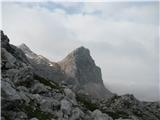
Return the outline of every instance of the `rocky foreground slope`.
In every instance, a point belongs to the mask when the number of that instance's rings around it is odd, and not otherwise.
[[[92,58],[89,53],[89,50],[83,47],[77,49],[71,53],[64,59],[58,63],[52,62],[45,58],[34,53],[25,45],[21,45],[19,48],[13,45],[9,44],[9,40],[7,36],[1,31],[1,71],[2,75],[1,80],[1,119],[4,120],[160,120],[160,105],[156,102],[142,102],[138,100],[132,95],[128,95],[118,96],[113,94],[108,90],[104,86],[102,81],[100,68],[96,66]]]

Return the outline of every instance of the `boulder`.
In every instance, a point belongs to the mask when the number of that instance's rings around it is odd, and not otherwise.
[[[6,99],[13,100],[20,100],[21,98],[18,92],[19,91],[16,91],[14,84],[12,84],[7,78],[6,80],[2,80],[1,83],[1,87],[2,97],[3,95]]]
[[[44,85],[44,84],[37,82],[35,82],[33,86],[32,84],[31,91],[33,93],[39,93],[37,94],[49,92],[51,89],[51,87],[47,86]]]
[[[69,88],[65,88],[64,91],[65,94],[75,106],[76,104],[77,106],[77,102],[75,97],[76,97],[74,92],[70,89]]]
[[[72,114],[70,120],[76,120],[84,117],[84,113],[83,112],[80,108],[77,107],[72,110]]]
[[[67,115],[67,116],[71,114],[72,107],[72,103],[65,98],[61,100],[61,110],[63,114],[63,116]]]
[[[92,116],[93,120],[114,120],[106,114],[102,113],[101,111],[97,109],[98,110],[94,110],[92,114]]]
[[[33,117],[35,118],[31,118],[30,120],[38,120],[40,119]]]

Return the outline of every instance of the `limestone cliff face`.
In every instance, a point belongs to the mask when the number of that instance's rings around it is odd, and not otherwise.
[[[105,97],[109,97],[113,94],[110,91],[105,88],[103,82],[101,73],[101,69],[97,66],[96,65],[90,54],[90,52],[87,48],[81,47],[79,47],[68,55],[68,56],[58,63],[61,67],[61,68],[65,73],[68,78],[68,82],[77,86],[78,89],[79,87],[81,92],[82,90],[82,92],[90,95],[96,97],[101,98]]]
[[[94,61],[90,55],[90,54],[89,50],[83,47],[79,47],[81,48],[78,48],[69,54],[68,56],[58,63],[68,76],[71,77],[76,78],[81,85],[85,85],[87,83],[91,82],[103,84],[102,78],[101,76],[101,72],[100,68],[96,66]]]

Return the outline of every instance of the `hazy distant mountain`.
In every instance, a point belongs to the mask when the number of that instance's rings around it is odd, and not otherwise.
[[[89,50],[83,47],[78,48],[72,52],[65,58],[61,61],[57,63],[49,61],[48,59],[40,55],[38,55],[34,53],[24,44],[23,44],[19,46],[20,49],[24,51],[25,54],[28,58],[31,64],[35,70],[35,73],[47,79],[52,80],[59,83],[62,82],[69,85],[74,90],[80,92],[84,94],[87,94],[97,98],[107,98],[112,96],[112,93],[104,87],[104,86],[101,74],[101,69],[95,65],[95,63],[90,54]]]
[[[90,54],[89,50],[83,47],[79,47],[68,55],[61,61],[57,63],[61,66],[61,69],[65,71],[65,73],[68,78],[67,80],[69,80],[66,82],[71,84],[74,83],[73,86],[75,86],[76,85],[81,91],[82,92],[90,95],[95,97],[102,98],[110,97],[113,95],[110,91],[105,88],[103,82],[101,73],[101,69],[97,66],[96,65],[94,61],[90,55]]]
[[[31,51],[30,48],[29,48],[24,44],[20,44],[22,45],[18,46],[25,54],[27,57],[30,63],[30,64],[33,68],[34,72],[38,75],[47,79],[52,80],[56,82],[60,82],[65,79],[65,76],[63,70],[62,72],[60,66],[56,63],[49,60],[41,55],[38,55]]]
[[[100,68],[96,66],[91,56],[90,55],[89,50],[83,47],[78,48],[69,54],[68,56],[58,63],[52,62],[48,59],[34,53],[24,44],[18,47],[10,44],[7,36],[1,31],[1,68],[2,72],[1,83],[1,120],[160,120],[160,105],[156,102],[143,102],[138,100],[132,95],[128,95],[118,96],[113,94],[105,88],[102,81]]]

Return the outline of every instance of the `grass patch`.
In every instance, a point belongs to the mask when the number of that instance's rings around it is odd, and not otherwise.
[[[23,106],[24,110],[27,114],[29,118],[31,118],[35,117],[39,119],[40,120],[50,120],[51,115],[48,114],[43,112],[38,109],[34,110],[31,106],[24,106],[24,108]],[[49,118],[49,116],[50,116],[50,117]]]
[[[123,111],[108,111],[100,109],[102,112],[107,114],[114,119],[123,118],[124,119],[128,119],[129,117],[128,113],[127,113]]]
[[[46,79],[35,74],[34,75],[34,79],[38,80],[39,82],[54,89],[55,89],[59,90],[62,94],[63,91],[63,88],[61,87],[56,83],[52,81]]]
[[[29,119],[35,117],[39,119],[40,120],[51,120],[51,118],[56,118],[54,119],[58,118],[52,114],[43,112],[44,111],[41,111],[39,106],[35,106],[34,101],[30,101],[29,105],[25,105],[25,104],[20,106],[20,108],[19,109],[27,114],[27,115]]]
[[[139,117],[143,117],[143,115],[141,111],[137,109],[133,109],[133,114],[134,114]]]
[[[97,104],[91,102],[91,100],[85,95],[81,94],[77,94],[76,96],[76,100],[84,107],[92,111],[93,111],[97,109],[98,109],[98,108]]]
[[[20,81],[17,83],[14,84],[17,86],[24,86],[28,88],[31,87],[31,83],[32,85],[31,81],[33,80],[29,80],[25,81]]]

